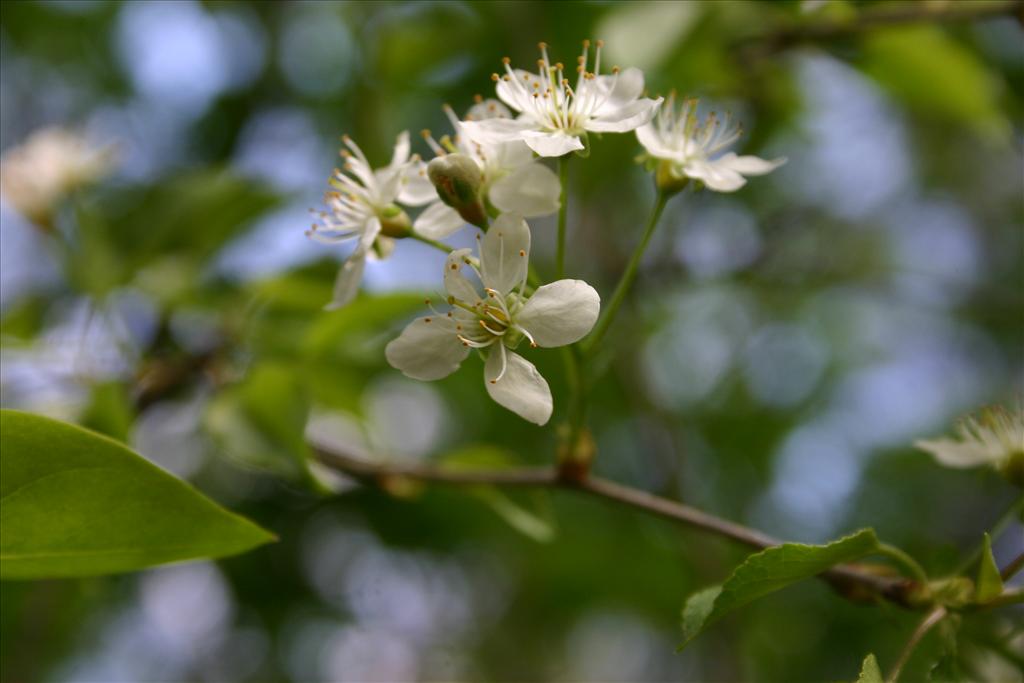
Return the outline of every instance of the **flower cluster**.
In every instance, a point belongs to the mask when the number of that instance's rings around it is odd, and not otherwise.
[[[531,230],[525,220],[565,210],[559,178],[544,162],[544,158],[586,153],[590,134],[636,132],[660,190],[668,195],[683,188],[692,179],[715,191],[734,191],[745,183],[743,176],[767,173],[783,162],[721,152],[739,137],[739,128],[712,115],[699,122],[694,101],[687,101],[677,115],[673,99],[646,97],[643,73],[636,68],[601,70],[602,41],[584,41],[572,83],[562,62],[552,63],[542,42],[536,73],[514,68],[506,57],[502,74],[493,74],[497,99],[478,98],[462,120],[445,104],[453,133],[436,138],[426,129],[422,135],[434,158],[427,162],[411,152],[408,133],[399,134],[389,166],[375,170],[355,142],[344,137],[343,168],[333,172],[324,210],[308,235],[323,242],[354,240],[357,244],[340,270],[330,308],[344,306],[356,295],[367,258],[386,258],[399,238],[419,239],[449,252],[443,275],[448,310],[416,319],[385,349],[388,362],[411,378],[432,381],[448,376],[474,351],[484,359],[485,387],[493,400],[531,422],[545,425],[554,410],[550,388],[535,366],[516,351],[525,343],[534,348],[573,345],[591,332],[600,314],[600,296],[582,280],[562,279],[544,284],[529,274]],[[477,256],[468,249],[453,250],[439,242],[468,224],[479,227]],[[413,220],[405,210],[420,207]]]

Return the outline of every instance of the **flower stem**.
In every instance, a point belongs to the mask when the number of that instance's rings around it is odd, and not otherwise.
[[[916,581],[920,582],[922,586],[927,586],[928,582],[928,577],[922,566],[908,554],[904,551],[895,546],[885,543],[880,543],[877,550],[878,554],[886,556],[892,559],[909,572]]]
[[[453,249],[452,247],[439,241],[429,238],[419,234],[414,231],[410,231],[408,237],[412,238],[446,253],[450,253]]]
[[[603,311],[592,332],[583,344],[583,352],[590,352],[603,338],[636,277],[637,271],[642,258],[670,196],[668,192],[660,191],[656,202],[645,229],[644,233],[618,283],[610,301]]]
[[[565,275],[565,250],[567,217],[569,166],[569,155],[564,155],[558,159],[560,186],[561,190],[557,234],[556,269],[556,279],[563,279]]]

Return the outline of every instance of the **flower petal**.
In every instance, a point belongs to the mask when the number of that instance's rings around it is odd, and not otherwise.
[[[520,215],[512,213],[503,213],[495,220],[481,240],[480,245],[481,272],[484,286],[498,291],[503,295],[507,294],[524,281],[527,273],[531,236],[527,223]]]
[[[585,148],[579,137],[566,134],[562,131],[545,132],[531,129],[521,130],[520,136],[532,150],[542,157],[559,157],[571,152]]]
[[[606,99],[596,113],[600,115],[606,114],[623,107],[636,100],[641,96],[644,88],[644,76],[642,70],[633,67],[622,70],[618,75],[604,75],[595,77],[592,82]]]
[[[585,125],[587,130],[595,132],[615,132],[619,133],[631,131],[651,121],[664,99],[659,97],[655,100],[645,98],[634,101],[622,107],[589,120]]]
[[[600,296],[593,287],[581,280],[563,279],[538,288],[515,318],[516,323],[530,333],[537,345],[543,347],[555,347],[574,343],[586,335],[593,327],[600,311]]]
[[[984,448],[980,448],[975,444],[948,439],[936,439],[934,440],[919,440],[914,442],[915,447],[928,452],[942,465],[955,468],[968,468],[988,463],[993,464],[998,460],[998,456],[988,452]]]
[[[650,156],[660,159],[665,159],[678,163],[682,163],[685,159],[685,155],[681,149],[674,149],[671,145],[666,143],[656,124],[651,121],[636,129],[636,135],[638,140]]]
[[[734,153],[730,152],[717,159],[715,163],[723,167],[728,168],[744,175],[763,175],[771,172],[786,162],[786,158],[781,158],[773,160],[766,160],[759,157],[750,155],[738,156]]]
[[[399,337],[389,342],[384,350],[388,363],[410,378],[427,381],[440,379],[449,375],[456,370],[469,353],[469,348],[459,340],[454,329],[454,325],[446,316],[429,316],[419,318],[408,324]]]
[[[716,161],[709,161],[696,159],[687,162],[683,168],[684,173],[688,176],[702,181],[707,187],[713,190],[723,192],[729,192],[737,190],[747,183],[744,177],[739,173],[727,166],[723,166]]]
[[[324,309],[329,310],[336,310],[346,305],[353,300],[358,292],[364,270],[367,257],[381,229],[379,220],[375,217],[368,221],[354,250],[341,267],[336,278],[331,302]]]
[[[426,165],[421,161],[410,164],[402,170],[397,201],[408,206],[421,206],[437,199],[438,197],[436,190],[426,174]]]
[[[494,118],[476,121],[463,121],[460,126],[460,133],[464,134],[469,140],[485,144],[493,144],[523,139],[523,131],[535,129],[535,125],[530,118],[521,117],[517,119]]]
[[[409,159],[410,147],[409,131],[403,131],[397,136],[392,158],[389,167],[396,168],[406,163]]]
[[[552,170],[540,163],[529,163],[496,181],[490,189],[488,196],[492,204],[502,212],[514,212],[526,217],[534,217],[546,215],[556,212],[560,205],[560,183],[558,177]]]
[[[462,227],[466,223],[457,211],[440,201],[436,201],[426,208],[416,219],[413,225],[414,232],[432,239],[440,239],[448,236]]]
[[[488,393],[496,402],[530,422],[540,425],[546,424],[550,418],[553,410],[553,402],[549,386],[533,364],[497,343],[490,351],[485,367],[485,383]]]
[[[462,267],[472,249],[465,248],[451,251],[446,260],[443,274],[445,290],[449,295],[462,302],[473,305],[481,299],[480,295],[476,288],[462,273]]]

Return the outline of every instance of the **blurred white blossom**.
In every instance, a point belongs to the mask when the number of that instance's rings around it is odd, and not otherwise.
[[[113,145],[96,145],[80,133],[60,127],[51,127],[35,131],[20,145],[9,149],[0,160],[0,193],[18,211],[33,222],[47,226],[59,202],[75,189],[100,179],[110,172],[116,160]]]
[[[1024,486],[1024,410],[1019,409],[1012,411],[996,407],[982,410],[979,414],[963,418],[956,426],[956,438],[944,438],[916,441],[915,446],[932,454],[941,465],[957,468],[967,468],[982,465],[990,465],[1001,471],[1009,480]]]
[[[785,162],[785,158],[768,161],[755,156],[739,156],[732,152],[715,156],[738,139],[742,131],[727,115],[723,121],[713,112],[702,122],[698,121],[696,100],[685,100],[677,114],[675,107],[675,97],[673,93],[659,111],[657,118],[637,129],[636,135],[650,157],[661,162],[658,174],[659,187],[680,188],[691,178],[702,182],[710,189],[722,192],[739,190],[746,182],[744,175],[762,175],[770,172]]]

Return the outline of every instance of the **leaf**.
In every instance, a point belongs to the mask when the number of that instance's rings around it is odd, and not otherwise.
[[[486,504],[511,527],[531,539],[540,543],[548,543],[556,537],[557,533],[553,518],[547,507],[548,499],[543,491],[535,492],[534,500],[541,513],[531,511],[516,501],[496,486],[479,485],[468,490]],[[458,449],[443,456],[440,460],[446,467],[453,469],[471,469],[513,467],[519,462],[515,453],[490,445],[476,445]]]
[[[92,386],[89,402],[79,419],[82,426],[108,436],[120,442],[127,443],[134,419],[134,410],[125,385],[119,382],[103,382]]]
[[[879,545],[874,529],[864,529],[826,545],[809,545],[790,543],[768,549],[752,555],[736,568],[724,584],[705,589],[691,596],[684,605],[682,623],[684,636],[683,647],[709,625],[729,612],[798,581],[818,574],[835,565],[850,561],[874,552]]]
[[[380,356],[377,337],[394,329],[396,337],[400,328],[399,323],[418,312],[426,310],[424,293],[399,292],[380,295],[362,296],[340,309],[322,314],[310,329],[304,343],[303,349],[310,357],[321,357],[330,353],[340,353],[348,357],[357,356],[361,342],[370,342],[375,356]]]
[[[33,414],[3,409],[0,413],[0,579],[30,579],[87,576],[131,571],[163,563],[236,554],[275,539],[273,535],[244,518],[227,511],[192,488],[115,441],[79,427]]]
[[[987,602],[1001,595],[1003,591],[1003,584],[1000,572],[993,556],[991,546],[991,540],[989,534],[985,533],[976,583],[976,600],[981,603]]]
[[[857,683],[885,683],[876,658],[874,654],[868,654],[863,661],[859,677],[858,676]]]
[[[895,96],[924,115],[970,126],[980,135],[996,140],[1004,140],[1009,137],[1010,125],[1000,108],[998,100],[1000,85],[988,68],[971,52],[950,38],[942,29],[932,26],[890,27],[871,33],[864,39],[865,71]]]

